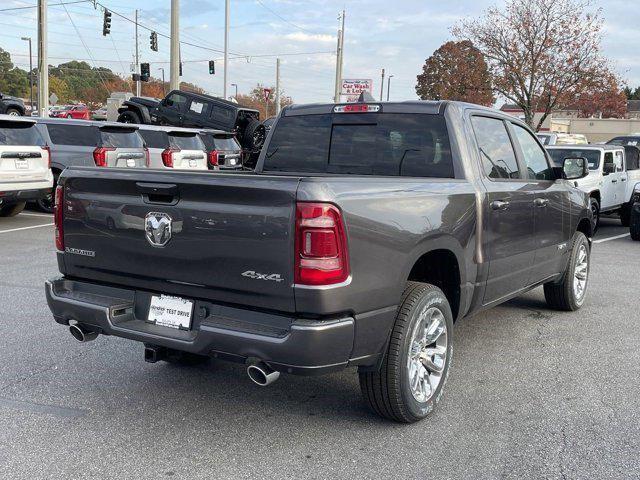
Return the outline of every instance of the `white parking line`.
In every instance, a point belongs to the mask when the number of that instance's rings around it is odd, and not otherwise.
[[[593,243],[600,244],[598,243],[603,243],[605,242],[623,238],[630,236],[630,233],[626,233],[626,234],[619,235],[607,238],[596,240],[593,241]]]
[[[44,227],[52,226],[55,224],[53,223],[50,223],[41,225],[17,228],[6,230],[0,230],[0,234],[26,230]]]
[[[20,213],[20,216],[28,216],[46,218],[52,218],[54,217],[50,214],[45,214],[27,213],[24,212]]]

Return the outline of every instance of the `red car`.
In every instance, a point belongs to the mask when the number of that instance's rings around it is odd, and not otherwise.
[[[91,113],[86,105],[69,105],[64,107],[60,110],[53,111],[50,116],[58,118],[68,118],[88,120],[91,118]]]

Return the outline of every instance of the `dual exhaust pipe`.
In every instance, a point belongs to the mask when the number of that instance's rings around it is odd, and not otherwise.
[[[247,374],[251,380],[257,385],[265,387],[275,382],[279,378],[280,372],[276,371],[264,362],[258,360],[254,360],[247,366]],[[69,330],[72,336],[80,342],[84,343],[95,340],[98,337],[99,333],[81,324],[77,323],[69,326]],[[157,347],[145,346],[145,362],[154,363],[160,360],[164,357],[164,349]]]

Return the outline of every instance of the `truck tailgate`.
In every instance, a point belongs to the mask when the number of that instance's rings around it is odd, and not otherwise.
[[[295,311],[293,285],[293,232],[295,220],[295,200],[299,178],[242,174],[238,175],[144,170],[93,169],[80,167],[67,169],[64,174],[64,229],[65,251],[62,268],[67,276],[136,287],[168,294],[189,295],[214,301],[282,311]]]

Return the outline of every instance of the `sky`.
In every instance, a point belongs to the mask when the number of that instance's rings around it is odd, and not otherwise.
[[[415,84],[426,58],[443,43],[452,39],[450,28],[461,19],[477,17],[490,6],[503,4],[504,0],[408,0],[404,1],[362,0],[231,0],[231,12],[229,80],[238,85],[239,93],[246,93],[258,83],[274,85],[276,56],[281,56],[281,84],[283,91],[297,103],[332,101],[335,81],[336,45],[339,12],[346,8],[345,47],[343,77],[372,79],[376,98],[380,92],[380,75],[382,67],[392,76],[390,98],[394,100],[416,99]],[[135,47],[134,25],[114,14],[110,36],[102,37],[102,10],[94,8],[91,1],[63,6],[54,4],[78,0],[49,0],[49,63],[55,65],[73,59],[83,59],[93,66],[105,66],[122,75],[130,75]],[[224,39],[224,0],[180,0],[180,27],[182,44],[183,80],[197,84],[211,94],[221,96],[223,91],[222,54]],[[601,8],[604,21],[603,52],[612,62],[614,69],[633,87],[640,85],[640,28],[627,20],[631,0],[595,0],[593,8]],[[10,52],[15,64],[28,69],[28,46],[20,37],[29,36],[36,40],[36,8],[26,8],[0,13],[0,47]],[[114,12],[133,19],[135,9],[139,9],[139,23],[152,28],[160,34],[169,35],[170,0],[97,0]],[[160,36],[158,53],[149,50],[149,31],[140,28],[140,61],[151,63],[152,75],[160,78],[163,66],[169,80],[169,39]],[[37,0],[0,0],[0,8],[35,6]],[[208,60],[216,60],[216,75],[208,75]]]

